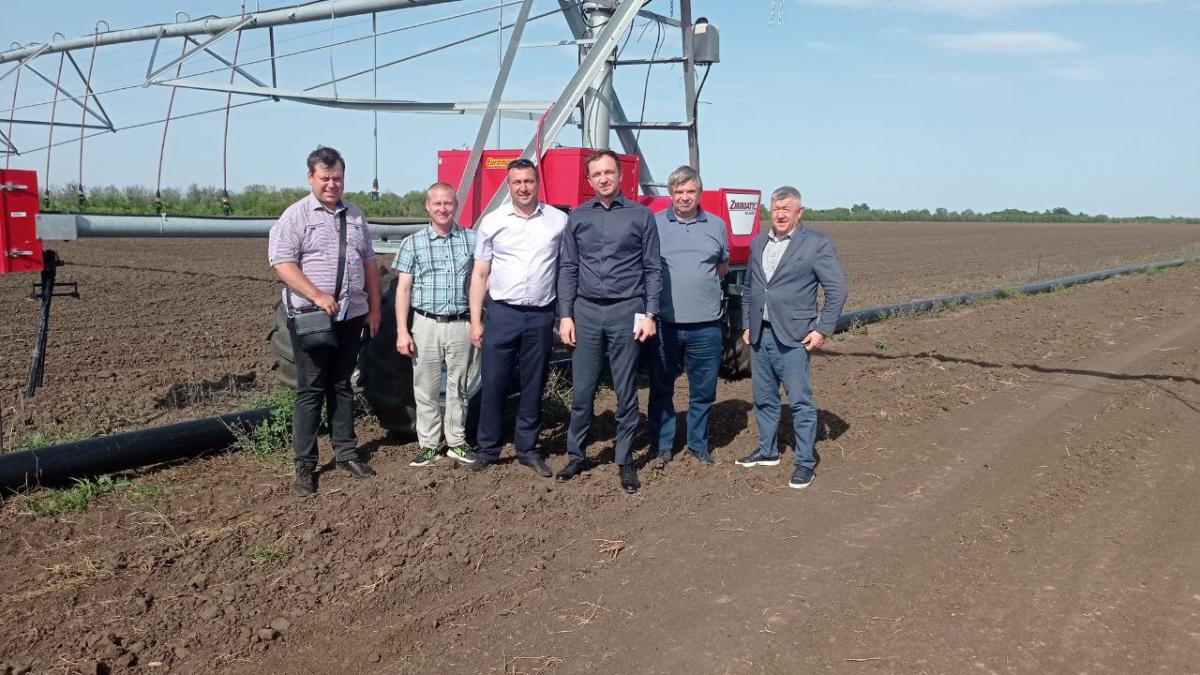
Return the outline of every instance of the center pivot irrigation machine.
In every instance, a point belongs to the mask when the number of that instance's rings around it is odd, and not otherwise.
[[[49,200],[40,201],[37,172],[10,168],[12,157],[27,155],[15,143],[13,127],[48,127],[46,172],[57,128],[77,133],[80,153],[79,203],[84,204],[82,147],[91,135],[120,131],[101,103],[101,95],[131,87],[102,91],[93,86],[92,71],[100,48],[143,41],[150,50],[143,86],[169,87],[168,116],[152,123],[162,124],[164,149],[175,95],[179,88],[225,94],[225,105],[204,112],[225,113],[227,139],[229,108],[272,100],[372,112],[382,111],[482,115],[473,147],[438,152],[437,178],[456,186],[460,205],[459,222],[468,227],[509,198],[504,185],[506,163],[517,158],[535,159],[542,169],[541,199],[567,210],[594,196],[584,176],[584,159],[592,148],[609,148],[613,132],[622,147],[623,193],[657,210],[669,205],[639,144],[641,131],[674,131],[686,136],[690,165],[700,168],[697,116],[698,96],[711,66],[719,61],[719,31],[704,18],[693,19],[691,0],[670,1],[668,13],[654,12],[646,0],[559,0],[541,14],[533,14],[533,0],[503,2],[382,32],[376,28],[376,15],[417,7],[448,4],[453,0],[327,0],[290,7],[194,20],[177,14],[177,21],[125,30],[97,29],[91,36],[18,46],[0,54],[0,64],[13,64],[0,78],[37,77],[53,88],[54,100],[40,106],[44,119],[28,118],[30,106],[13,106],[0,119],[0,151],[7,157],[0,181],[0,273],[41,273],[32,295],[42,301],[25,395],[32,397],[43,379],[52,298],[63,294],[78,296],[77,289],[56,279],[59,257],[42,242],[97,237],[266,237],[273,220],[230,217],[228,190],[224,194],[225,217],[202,218],[169,216],[162,212],[161,194],[154,195],[159,217],[39,211]],[[368,74],[375,79],[383,68],[505,30],[509,35],[487,102],[425,101],[338,97],[336,82]],[[371,33],[345,42],[372,40],[377,58],[369,69],[290,89],[279,82],[276,61],[291,55],[276,50],[276,31],[305,22],[328,21],[370,14]],[[758,232],[761,194],[758,189],[705,189],[700,205],[726,220],[731,248],[730,270],[726,278],[724,375],[736,377],[748,374],[748,358],[740,339],[740,296],[750,241]],[[381,331],[361,351],[358,382],[384,427],[395,433],[411,433],[414,417],[410,360],[396,352],[394,314],[385,310]],[[650,67],[675,67],[682,76],[681,122],[660,122],[629,118],[614,87],[614,70],[630,66]],[[517,50],[523,46],[568,46],[577,50],[577,67],[555,99],[542,102],[508,102],[503,97]],[[515,6],[516,18],[495,28],[396,60],[378,64],[378,44],[404,29]],[[277,376],[286,383],[295,384],[293,354],[282,308],[277,306],[269,338]],[[487,141],[498,116],[536,122],[536,131],[523,148],[487,148]],[[555,14],[565,19],[570,38],[552,45],[521,44],[527,24]],[[657,30],[658,40],[650,59],[622,59],[622,48],[634,31],[636,19]],[[387,251],[423,225],[371,223],[377,250]],[[244,33],[264,31],[270,56],[256,61],[237,61]],[[682,53],[670,56],[659,53],[670,30],[679,31]],[[182,66],[193,59],[214,59],[220,66],[184,76]],[[569,124],[581,130],[581,145],[565,148],[560,132]],[[385,272],[384,307],[394,301],[396,281]],[[78,122],[64,122],[57,104],[71,102]],[[248,70],[253,63],[270,72],[270,81]],[[373,197],[378,197],[378,139]],[[160,56],[174,50],[180,55],[165,64]],[[249,101],[232,105],[234,94]],[[325,50],[335,47],[331,31]],[[705,68],[698,86],[697,67]]]

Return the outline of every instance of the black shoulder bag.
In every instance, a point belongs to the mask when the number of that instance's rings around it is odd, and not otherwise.
[[[337,336],[333,326],[333,320],[329,313],[319,307],[314,306],[310,308],[294,309],[291,304],[291,288],[287,287],[288,325],[297,347],[306,352],[322,349],[332,349],[338,346]],[[346,208],[339,213],[339,244],[338,263],[334,299],[339,302],[345,271],[347,239],[347,231]]]

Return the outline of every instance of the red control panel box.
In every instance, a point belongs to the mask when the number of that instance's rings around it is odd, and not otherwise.
[[[748,262],[750,242],[759,233],[760,217],[761,191],[756,189],[721,188],[714,190],[704,190],[701,194],[700,206],[704,210],[720,217],[726,222],[730,248],[730,264],[735,265],[743,265]],[[656,213],[670,206],[672,200],[667,196],[647,197],[638,200]]]
[[[37,177],[34,171],[0,169],[0,274],[15,272],[42,272],[44,262],[42,242],[37,238],[36,220],[39,209]]]
[[[586,178],[584,162],[592,150],[588,148],[560,148],[547,150],[540,164],[540,178],[539,197],[548,204],[571,209],[595,195]],[[484,150],[478,171],[465,199],[459,221],[463,226],[471,226],[476,222],[491,196],[498,190],[503,189],[507,175],[507,164],[521,155],[521,149],[498,150]],[[446,150],[438,152],[438,180],[451,184],[457,188],[462,179],[470,154],[470,150]],[[638,198],[639,164],[636,156],[617,153],[621,161],[621,192],[629,198]]]

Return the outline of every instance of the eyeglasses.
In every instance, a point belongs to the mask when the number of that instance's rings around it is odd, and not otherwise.
[[[506,167],[507,170],[522,169],[536,169],[536,165],[532,160],[524,158],[519,158],[509,162]]]

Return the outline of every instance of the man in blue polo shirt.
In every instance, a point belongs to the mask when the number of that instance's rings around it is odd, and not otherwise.
[[[721,281],[728,269],[729,249],[726,225],[722,219],[700,208],[701,179],[691,166],[681,166],[669,176],[667,185],[672,205],[656,214],[662,264],[663,290],[660,306],[660,324],[651,359],[648,416],[650,442],[662,461],[671,461],[676,428],[673,398],[675,381],[682,369],[686,369],[689,391],[687,422],[687,448],[692,455],[706,463],[713,463],[708,441],[709,414],[715,398],[722,347],[720,318],[722,297]]]

